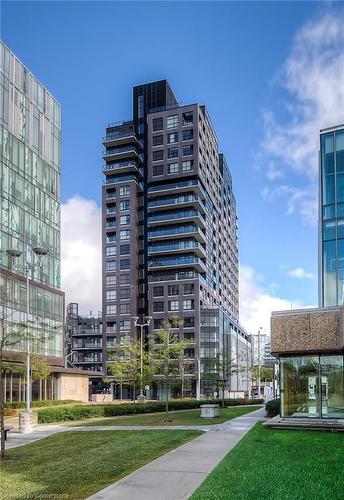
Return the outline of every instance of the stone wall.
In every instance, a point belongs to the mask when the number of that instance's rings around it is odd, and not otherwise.
[[[87,402],[89,401],[89,376],[80,374],[62,373],[57,373],[58,380],[57,395],[58,395],[57,399],[62,400],[66,399]]]
[[[329,351],[339,349],[344,347],[343,325],[343,308],[339,307],[337,308],[319,308],[272,313],[271,322],[271,347],[272,353],[287,353],[310,352]]]

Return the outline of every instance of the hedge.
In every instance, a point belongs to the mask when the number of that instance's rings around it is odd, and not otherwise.
[[[275,399],[268,401],[265,406],[266,414],[268,417],[272,418],[280,414],[280,399]]]
[[[40,407],[57,406],[69,404],[74,404],[78,402],[74,400],[41,400],[39,401],[31,401],[30,406],[33,407]],[[26,401],[21,401],[23,402],[19,402],[5,403],[4,407],[10,409],[22,409],[26,407]]]
[[[38,423],[52,423],[56,422],[80,420],[98,417],[107,417],[136,414],[163,412],[165,411],[165,401],[160,401],[141,404],[128,403],[120,404],[107,404],[85,405],[76,405],[58,408],[49,408],[38,410]],[[202,404],[220,403],[220,400],[171,400],[169,403],[169,408],[171,411],[176,410],[191,409],[198,408]],[[237,399],[225,399],[226,406],[245,405],[249,404],[254,405],[263,403],[263,400]]]

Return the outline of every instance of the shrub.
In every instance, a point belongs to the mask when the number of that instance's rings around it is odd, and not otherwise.
[[[30,407],[33,408],[46,407],[53,406],[57,406],[69,404],[75,404],[79,402],[72,400],[43,400],[41,401],[31,401]],[[20,402],[16,402],[8,403],[10,402],[5,403],[4,408],[4,416],[13,416],[17,415],[17,410],[25,409],[26,405],[25,401]]]
[[[280,414],[280,399],[274,399],[269,401],[265,404],[266,415],[271,418],[276,416]]]
[[[107,417],[138,414],[160,412],[165,412],[165,401],[159,401],[157,402],[149,402],[145,404],[135,404],[131,403],[115,404],[74,405],[66,407],[38,409],[38,423],[48,423],[80,420],[98,417]],[[200,401],[194,400],[188,400],[171,400],[169,407],[171,411],[176,410],[190,409],[199,408],[201,404],[219,403],[219,400],[204,400]],[[259,404],[262,400],[234,399],[227,399],[225,402],[227,406],[247,404]]]

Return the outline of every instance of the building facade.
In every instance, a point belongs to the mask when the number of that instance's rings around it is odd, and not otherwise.
[[[199,341],[202,309],[215,306],[237,322],[239,313],[238,284],[237,213],[230,172],[223,155],[219,153],[216,135],[206,108],[198,104],[179,105],[167,81],[163,80],[133,88],[133,120],[108,125],[104,139],[103,231],[103,356],[106,361],[106,349],[124,336],[137,337],[132,317],[148,315],[152,317],[148,332],[152,334],[174,315],[183,321],[178,329],[179,337],[190,340],[189,358],[202,358],[202,345]],[[196,372],[191,392],[195,392]]]
[[[27,346],[25,341],[18,342],[18,337],[11,338],[18,325],[26,324],[32,337],[30,351],[43,357],[51,367],[51,372],[47,379],[33,381],[31,391],[32,399],[73,399],[88,400],[88,378],[84,372],[81,376],[74,370],[64,369],[64,346],[63,341],[64,319],[64,294],[61,289],[60,274],[61,249],[60,240],[61,109],[59,103],[37,79],[4,44],[0,42],[0,257],[0,320],[6,340],[3,356],[5,401],[24,401],[26,397],[22,365]],[[37,247],[48,252],[41,259],[41,265],[38,265]],[[29,305],[27,299],[26,276],[29,272]],[[13,261],[8,254],[16,250],[17,256]],[[27,318],[27,305],[30,313]]]
[[[7,309],[6,315],[9,321],[26,322],[26,287],[24,266],[28,263],[33,263],[37,258],[33,251],[34,246],[42,246],[48,250],[48,254],[42,258],[42,269],[36,268],[31,273],[30,300],[30,321],[40,336],[40,329],[44,328],[48,338],[46,342],[38,347],[39,353],[47,357],[52,363],[59,364],[63,356],[63,327],[64,295],[60,288],[60,179],[61,167],[60,162],[61,114],[60,105],[4,44],[0,44],[0,73],[1,77],[0,94],[0,144],[1,164],[0,193],[1,197],[0,212],[1,223],[0,234],[0,274],[2,294],[2,303]],[[21,251],[13,269],[7,252],[8,248]],[[23,346],[17,345],[16,350],[22,350]]]
[[[320,165],[319,234],[319,304],[324,307],[340,305],[344,303],[344,124],[320,131],[320,150],[319,161]]]
[[[96,316],[80,316],[77,303],[69,303],[66,309],[66,322],[65,327],[66,335],[65,335],[67,347],[67,365],[69,361],[74,366],[80,369],[93,371],[102,373],[102,320],[101,313]]]

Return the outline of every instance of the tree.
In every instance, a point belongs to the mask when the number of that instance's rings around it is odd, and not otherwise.
[[[260,367],[260,377],[261,381],[272,381],[273,379],[273,370],[272,368],[264,367]],[[253,367],[253,373],[252,375],[254,380],[257,381],[259,377],[259,369],[257,365]]]
[[[116,382],[120,384],[121,388],[121,400],[122,398],[123,383],[133,387],[134,402],[136,398],[136,387],[138,386],[143,387],[151,381],[153,368],[150,361],[150,354],[146,351],[143,352],[143,372],[141,378],[141,342],[137,340],[134,341],[128,340],[118,344],[108,351],[108,358],[110,362],[108,364],[108,370]]]
[[[165,389],[166,399],[166,420],[169,420],[169,395],[172,384],[178,382],[182,379],[183,365],[180,360],[184,358],[184,350],[191,345],[189,341],[180,341],[178,333],[175,333],[170,329],[178,327],[181,323],[181,319],[174,317],[169,320],[171,321],[165,323],[163,329],[155,333],[153,337],[152,350],[152,355],[155,375],[155,379],[161,381]]]

